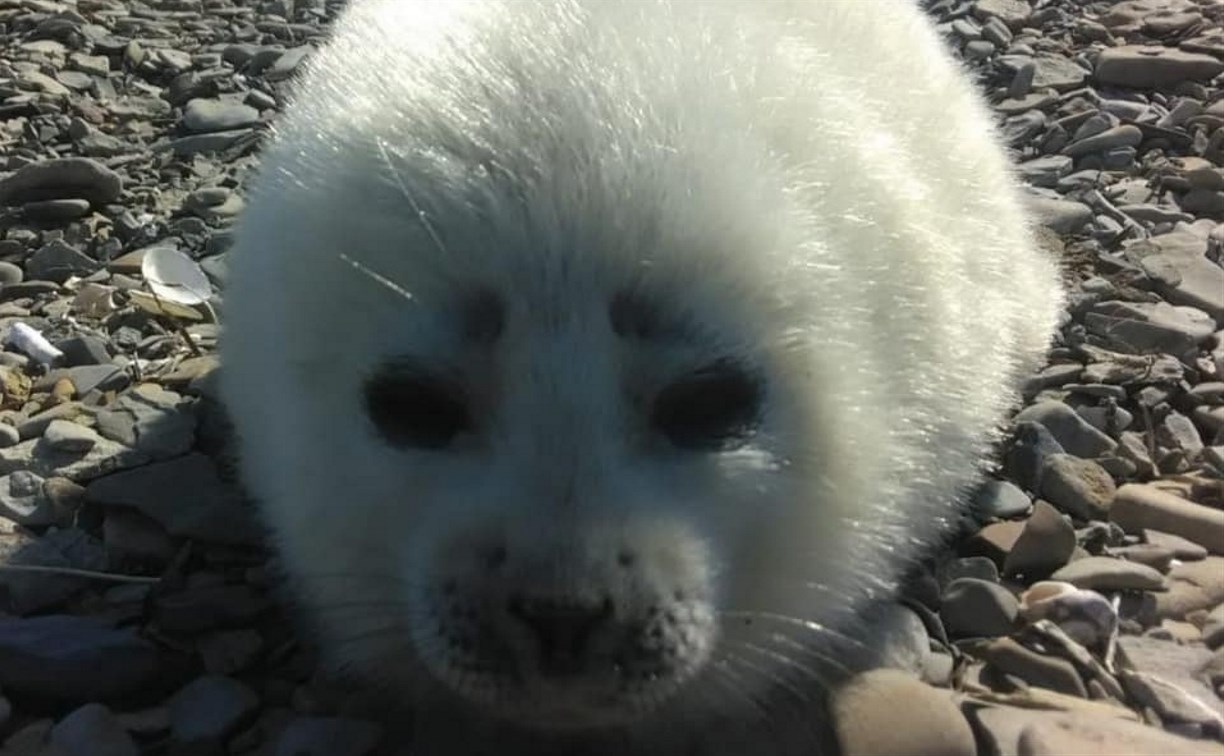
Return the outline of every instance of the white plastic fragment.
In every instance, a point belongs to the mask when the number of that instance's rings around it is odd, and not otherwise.
[[[210,282],[198,264],[185,254],[173,248],[162,246],[147,249],[142,260],[141,272],[153,293],[159,298],[182,305],[193,306],[207,302],[212,293]]]
[[[11,344],[41,364],[48,365],[64,354],[55,347],[36,329],[23,322],[14,322],[6,336],[6,343]]]

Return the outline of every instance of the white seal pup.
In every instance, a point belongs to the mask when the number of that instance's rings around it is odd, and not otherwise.
[[[634,753],[739,753],[714,725],[740,730],[769,753],[811,752],[780,724],[783,709],[809,710],[862,644],[864,608],[891,593],[899,573],[955,519],[1024,377],[1041,364],[1062,302],[1056,266],[1039,251],[989,113],[921,10],[905,0],[638,0],[356,0],[313,59],[269,147],[237,233],[226,303],[222,385],[238,429],[245,476],[332,662],[367,676],[418,709],[435,706],[515,732],[528,752],[594,752],[614,742]],[[426,755],[463,753],[470,730],[449,720]]]

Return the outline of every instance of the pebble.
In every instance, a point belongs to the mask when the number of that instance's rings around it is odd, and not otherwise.
[[[1138,145],[1142,141],[1143,133],[1138,127],[1129,124],[1110,128],[1093,135],[1074,141],[1062,150],[1062,154],[1072,158],[1098,152],[1102,152],[1119,147],[1126,147]],[[1068,167],[1067,173],[1071,172]]]
[[[1093,213],[1091,208],[1077,201],[1037,196],[1030,196],[1025,200],[1030,210],[1040,224],[1056,232],[1069,235],[1078,232],[1093,220]]]
[[[1145,528],[1142,533],[1145,542],[1169,550],[1176,559],[1183,561],[1196,561],[1206,558],[1208,552],[1206,548],[1201,545],[1187,539],[1171,534]]]
[[[159,523],[171,534],[216,543],[232,544],[253,543],[259,531],[250,508],[243,501],[239,493],[220,479],[214,462],[204,454],[193,453],[181,457],[117,473],[94,481],[86,487],[86,500],[98,505],[134,507]]]
[[[83,425],[67,420],[57,419],[51,421],[44,432],[42,442],[54,451],[68,453],[85,453],[92,449],[100,439],[96,433]]]
[[[1205,312],[1196,308],[1175,306],[1165,303],[1142,303],[1108,301],[1095,304],[1085,316],[1085,324],[1091,331],[1107,338],[1111,344],[1132,353],[1144,354],[1162,352],[1181,354],[1206,341],[1216,329],[1214,320]]]
[[[1224,602],[1214,608],[1207,616],[1201,629],[1203,642],[1210,648],[1215,649],[1224,647]]]
[[[1066,454],[1054,454],[1045,460],[1042,474],[1041,493],[1043,498],[1063,511],[1081,520],[1103,519],[1107,517],[1116,493],[1116,487],[1111,476],[1097,463],[1089,459],[1082,459]]]
[[[1193,80],[1209,80],[1224,71],[1224,62],[1210,55],[1157,46],[1124,45],[1103,50],[1097,59],[1094,75],[1098,81],[1104,84],[1136,88],[1158,88],[1169,87]]]
[[[837,739],[843,756],[867,756],[873,754],[888,754],[892,756],[924,756],[930,754],[945,756],[971,756],[977,753],[973,732],[949,692],[930,687],[913,676],[894,670],[881,669],[858,675],[835,691],[830,707],[836,721]]]
[[[1030,421],[1039,423],[1047,429],[1058,443],[1068,454],[1088,459],[1112,452],[1117,443],[1082,419],[1074,410],[1062,402],[1048,400],[1038,402],[1020,411],[1014,418],[1015,423]]]
[[[958,578],[947,585],[941,598],[940,616],[949,635],[961,638],[994,637],[1008,634],[1012,631],[1019,608],[1017,598],[1001,585],[973,578]]]
[[[206,744],[220,745],[249,721],[258,712],[259,698],[249,687],[234,679],[215,675],[205,675],[194,680],[176,693],[170,700],[171,731],[177,741],[199,748]]]
[[[227,101],[204,99],[193,99],[184,107],[183,122],[185,128],[194,133],[204,133],[226,131],[250,126],[259,122],[259,112],[253,108],[238,101]]]
[[[1089,556],[1072,562],[1056,571],[1050,576],[1051,580],[1066,582],[1081,588],[1099,591],[1149,590],[1162,590],[1166,588],[1165,578],[1160,572],[1146,565],[1110,557]]]
[[[99,264],[94,260],[73,247],[60,240],[54,240],[35,251],[26,262],[26,274],[34,279],[62,283],[72,276],[87,276],[100,268]]]
[[[1204,740],[1194,740],[1165,732],[1157,728],[1094,712],[1033,710],[991,708],[977,713],[977,717],[985,722],[993,748],[990,752],[1020,756],[1127,756],[1224,756],[1224,746]]]
[[[1022,575],[1029,581],[1043,579],[1067,563],[1074,551],[1076,544],[1076,536],[1072,525],[1046,501],[1038,500],[1023,530],[1004,560],[1003,573],[1009,576]]]
[[[1208,610],[1224,601],[1224,557],[1210,556],[1203,560],[1174,565],[1168,574],[1168,592],[1155,596],[1155,615],[1161,618],[1174,618],[1183,617],[1195,611]]]
[[[50,743],[62,750],[65,756],[140,756],[140,748],[107,707],[97,703],[91,703],[78,708],[58,722],[50,731]]]
[[[1119,488],[1109,509],[1109,518],[1130,533],[1141,533],[1145,528],[1179,536],[1203,547],[1213,554],[1224,554],[1224,511],[1191,502],[1152,486],[1140,484],[1128,484]]]
[[[1011,482],[999,480],[988,480],[980,486],[974,497],[973,509],[981,520],[998,519],[1010,519],[1027,514],[1032,507],[1032,503],[1024,491]]]
[[[88,200],[93,206],[100,206],[118,199],[123,187],[123,179],[119,174],[95,161],[87,158],[70,157],[44,160],[26,165],[7,177],[0,179],[0,204],[11,205],[53,199],[78,198]]]
[[[152,643],[128,629],[115,629],[98,620],[64,615],[47,615],[24,619],[0,618],[0,683],[8,695],[34,695],[54,700],[74,702],[107,702],[140,692],[149,693],[172,676],[165,657]]]
[[[979,651],[980,655],[990,665],[1005,673],[1019,678],[1030,684],[1051,689],[1069,695],[1087,698],[1087,690],[1074,665],[1064,659],[1040,653],[1024,646],[1012,638],[999,638],[992,641]]]

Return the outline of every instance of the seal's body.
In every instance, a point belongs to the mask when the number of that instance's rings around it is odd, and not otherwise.
[[[514,731],[538,753],[551,743],[568,753],[632,739],[635,752],[736,752],[710,723],[739,728],[773,753],[784,753],[780,711],[807,709],[862,648],[862,610],[891,590],[900,571],[954,519],[1023,377],[1038,366],[1052,335],[1061,296],[1054,267],[1036,248],[988,114],[920,11],[903,1],[356,0],[313,60],[270,146],[238,232],[227,299],[223,386],[239,431],[245,474],[331,658],[425,708],[434,704]],[[441,728],[438,753],[460,753],[460,728]]]

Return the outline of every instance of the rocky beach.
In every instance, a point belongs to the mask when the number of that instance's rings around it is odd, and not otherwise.
[[[217,397],[217,343],[225,317],[226,257],[247,184],[302,64],[326,39],[342,0],[0,0],[0,629],[0,756],[374,756],[409,753],[361,697],[321,673],[310,640],[298,634],[282,573],[237,477],[225,412]],[[960,535],[914,574],[890,615],[889,668],[863,674],[834,694],[831,704],[845,755],[1036,756],[1062,754],[1224,754],[1224,2],[1217,0],[924,0],[924,7],[982,88],[1014,156],[1044,246],[1061,261],[1071,296],[1046,367],[1031,377],[989,479],[976,494]]]

